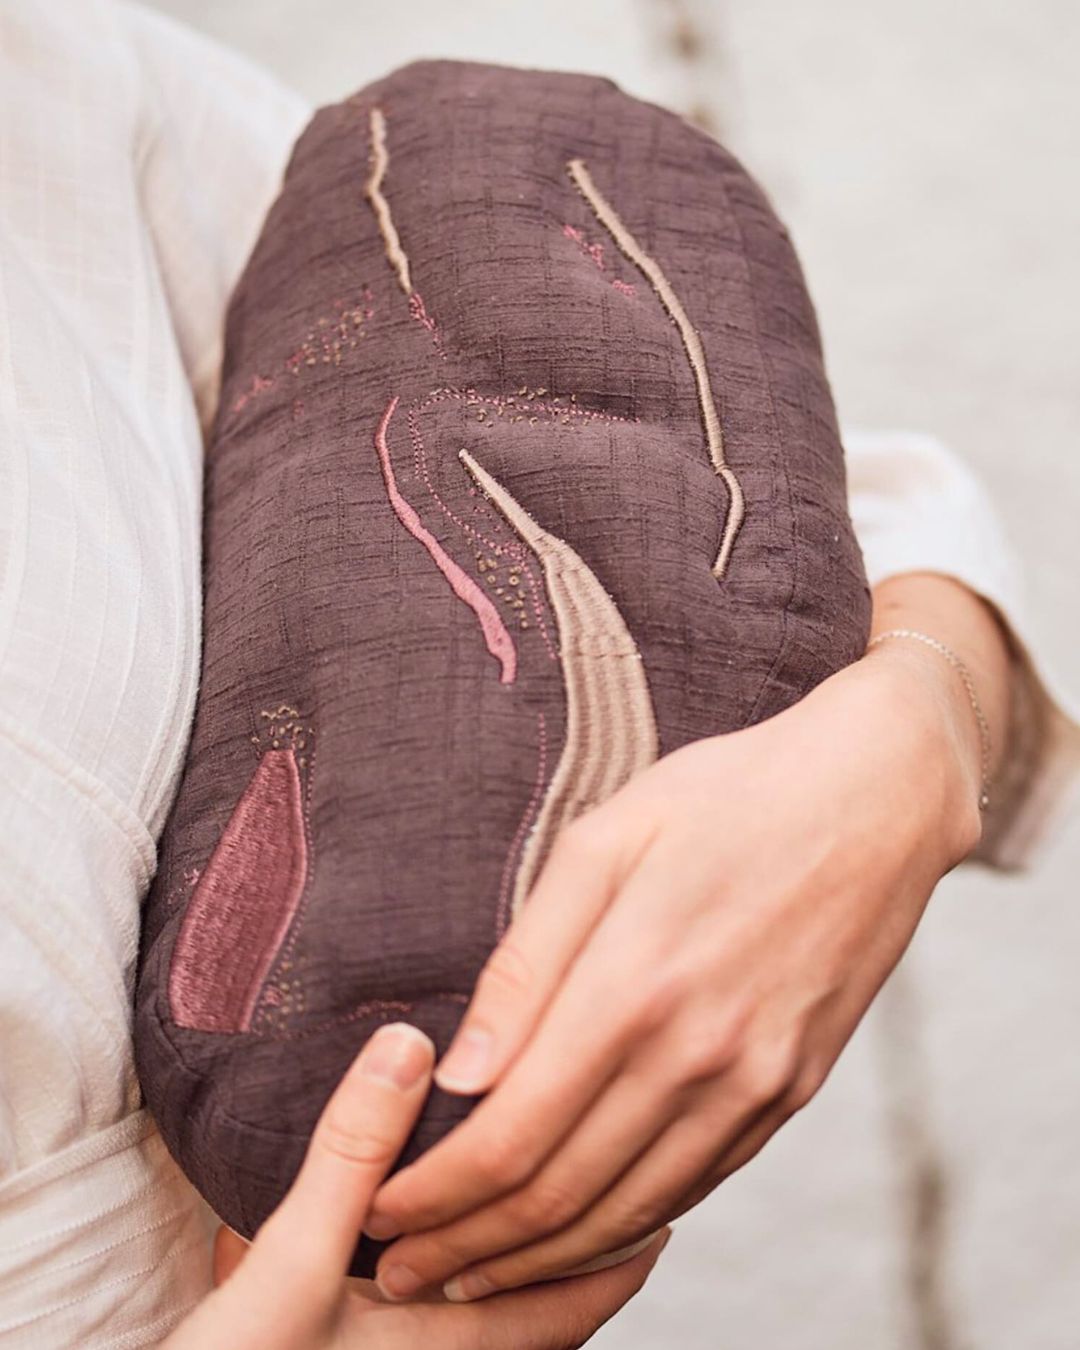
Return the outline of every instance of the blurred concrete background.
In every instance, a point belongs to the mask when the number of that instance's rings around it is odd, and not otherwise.
[[[1080,486],[1080,7],[1075,0],[588,0],[394,0],[157,0],[160,7],[245,50],[317,101],[335,99],[408,58],[446,55],[609,73],[630,91],[693,114],[716,131],[762,180],[794,233],[820,313],[833,385],[845,422],[937,432],[974,464],[993,490],[1028,572],[1031,627],[1039,652],[1073,691],[1080,690],[1080,606],[1077,602]],[[1070,1350],[1080,1348],[1080,828],[1075,820],[1034,875],[1008,879],[971,867],[943,882],[913,947],[818,1099],[753,1164],[682,1221],[648,1289],[593,1341],[604,1350]]]

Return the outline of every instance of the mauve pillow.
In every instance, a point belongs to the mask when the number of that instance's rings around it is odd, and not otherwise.
[[[296,146],[284,185],[230,306],[223,395],[206,465],[205,624],[202,682],[187,762],[146,911],[136,1022],[138,1066],[148,1103],[172,1152],[224,1221],[250,1236],[290,1185],[320,1108],[359,1047],[380,1022],[407,1018],[446,1049],[482,965],[524,897],[560,827],[663,753],[774,715],[865,649],[870,595],[847,513],[843,460],[813,312],[786,232],[743,167],[703,132],[597,78],[445,62],[413,64],[317,115]],[[474,1104],[434,1090],[402,1159],[428,1148]],[[380,1244],[362,1240],[353,1271],[370,1274]]]

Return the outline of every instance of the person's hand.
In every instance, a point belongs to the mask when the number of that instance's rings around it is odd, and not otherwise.
[[[473,1299],[544,1278],[639,1239],[689,1208],[749,1159],[816,1091],[908,942],[938,879],[974,847],[979,837],[979,736],[964,688],[937,654],[913,643],[892,642],[827,680],[801,702],[759,726],[685,746],[659,761],[562,832],[527,903],[485,968],[466,1018],[434,1077],[447,1091],[488,1092],[465,1123],[379,1189],[367,1231],[379,1239],[400,1236],[381,1257],[377,1278],[388,1298],[443,1284],[450,1299]]]
[[[640,1288],[666,1240],[666,1233],[627,1263],[600,1272],[510,1294],[468,1308],[445,1302],[388,1305],[369,1282],[344,1278],[372,1196],[408,1136],[429,1089],[434,1050],[430,1039],[407,1024],[394,1024],[374,1033],[327,1105],[313,1135],[302,1169],[289,1193],[250,1245],[226,1228],[219,1233],[215,1251],[215,1289],[163,1344],[164,1350],[417,1350],[568,1350],[580,1346]]]

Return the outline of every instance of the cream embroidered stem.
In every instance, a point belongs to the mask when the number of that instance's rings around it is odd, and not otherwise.
[[[549,847],[561,828],[589,807],[608,798],[631,777],[658,757],[658,742],[652,703],[640,654],[618,608],[589,567],[568,543],[546,532],[500,484],[463,448],[458,455],[476,482],[541,561],[558,627],[567,701],[567,720],[564,746],[540,810],[522,852],[513,891],[511,913],[516,914],[531,889]]]
[[[623,253],[646,277],[679,330],[697,386],[699,403],[708,450],[715,469],[727,486],[730,504],[718,554],[712,568],[713,575],[719,579],[723,577],[732,548],[745,514],[745,499],[737,477],[726,461],[722,430],[714,399],[704,351],[700,338],[660,266],[642,249],[614,209],[597,188],[583,160],[573,159],[566,165],[571,178],[599,220]]]
[[[411,297],[413,293],[408,260],[395,227],[389,205],[381,190],[383,180],[389,164],[389,157],[386,140],[386,120],[380,108],[371,108],[370,123],[372,154],[371,172],[364,191],[373,208],[385,245],[387,256],[398,277],[402,289],[407,296]]]

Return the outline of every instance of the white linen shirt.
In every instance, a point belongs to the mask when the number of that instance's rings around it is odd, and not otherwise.
[[[179,779],[194,704],[199,661],[201,437],[215,406],[225,303],[278,186],[289,149],[310,113],[307,104],[241,59],[159,17],[106,0],[0,0],[0,891],[0,1346],[136,1347],[156,1343],[208,1289],[206,1211],[173,1163],[141,1105],[129,1036],[140,905],[156,866],[155,846]],[[1019,709],[1031,728],[1020,786],[1005,818],[993,821],[980,856],[995,866],[1025,866],[1080,768],[1080,729],[1034,671],[1000,524],[980,486],[957,458],[926,436],[846,433],[851,509],[871,580],[911,569],[948,572],[989,598],[1009,622],[1022,650]]]

